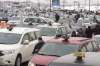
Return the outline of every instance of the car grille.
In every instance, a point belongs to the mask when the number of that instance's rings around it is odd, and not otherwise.
[[[0,56],[1,56],[5,55],[1,52],[3,51],[0,51]]]
[[[46,65],[42,65],[36,64],[36,66],[44,66]]]

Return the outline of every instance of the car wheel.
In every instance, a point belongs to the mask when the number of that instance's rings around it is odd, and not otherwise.
[[[19,55],[16,59],[15,64],[15,66],[21,66],[21,57]]]

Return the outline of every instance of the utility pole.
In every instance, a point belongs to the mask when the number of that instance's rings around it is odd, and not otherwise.
[[[65,0],[63,0],[63,11],[65,7]]]
[[[98,10],[99,4],[99,0],[97,0],[97,5],[96,10]]]
[[[51,6],[52,3],[52,0],[50,0],[50,11],[51,11],[52,4]]]
[[[89,0],[89,12],[91,8],[91,0]]]
[[[40,11],[40,1],[38,0],[38,7]]]
[[[86,0],[85,0],[84,4],[86,7],[87,3],[86,5]]]
[[[78,12],[80,9],[80,2],[78,2]]]
[[[74,11],[76,8],[75,9],[76,4],[76,1],[74,1]]]

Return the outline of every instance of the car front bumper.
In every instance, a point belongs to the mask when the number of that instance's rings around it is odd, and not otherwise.
[[[10,54],[8,55],[0,56],[0,66],[13,66],[15,64],[16,56],[12,54]]]

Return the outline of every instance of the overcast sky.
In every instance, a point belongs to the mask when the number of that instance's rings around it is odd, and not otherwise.
[[[39,1],[41,2],[39,3],[49,3],[50,1],[51,0],[0,0],[1,1],[31,1],[37,3]],[[89,0],[65,0],[60,0],[62,4],[63,1],[65,1],[65,3],[73,3],[74,1],[78,1],[82,4],[85,4],[85,2],[86,1],[86,5],[87,3],[88,5]],[[99,3],[100,5],[100,0],[91,0],[91,2],[92,4],[97,3]]]

